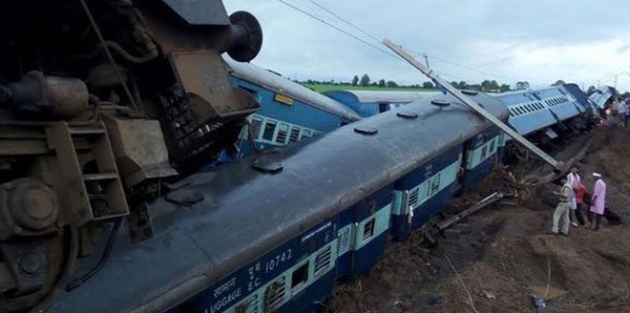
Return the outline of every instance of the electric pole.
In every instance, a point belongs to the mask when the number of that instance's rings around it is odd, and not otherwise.
[[[426,67],[430,69],[429,63],[428,60],[428,56],[425,54],[423,54],[423,56],[425,60]]]

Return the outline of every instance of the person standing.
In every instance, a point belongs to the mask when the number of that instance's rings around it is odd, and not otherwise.
[[[555,210],[553,215],[552,226],[551,234],[558,235],[559,231],[559,224],[562,223],[562,235],[568,235],[569,229],[569,220],[570,200],[572,187],[567,182],[567,178],[562,176],[561,180],[562,186],[560,192],[553,192],[560,197],[560,201]]]
[[[569,200],[570,208],[570,215],[571,225],[578,228],[578,221],[576,212],[577,212],[578,207],[576,198],[576,194],[580,184],[581,184],[581,179],[578,168],[576,166],[572,166],[567,176],[567,182],[571,187],[571,195]]]
[[[589,227],[588,216],[587,218],[588,207],[583,199],[585,198],[587,189],[585,185],[580,182],[577,189],[575,191],[576,200],[577,208],[576,212],[577,214],[577,219],[580,224],[586,227]]]
[[[601,218],[604,214],[605,207],[606,191],[606,184],[603,180],[601,174],[597,173],[593,173],[592,175],[596,180],[594,186],[591,202],[590,211],[592,219],[592,229],[596,232],[599,228]]]
[[[616,110],[616,120],[615,124],[622,125],[624,124],[624,120],[626,112],[626,108],[625,103],[621,98],[617,98],[617,100],[614,106],[614,113]]]

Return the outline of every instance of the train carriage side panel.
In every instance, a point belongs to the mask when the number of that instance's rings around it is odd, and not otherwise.
[[[492,126],[480,133],[466,144],[466,150],[464,154],[464,168],[460,179],[461,191],[471,189],[490,173],[493,169],[500,156],[499,154],[502,138],[504,133],[496,126]]]
[[[422,226],[432,215],[436,213],[450,201],[457,189],[457,176],[461,163],[462,145],[461,144],[442,152],[437,156],[396,182],[393,195],[392,222],[391,233],[394,238],[398,240],[406,239],[410,233]]]
[[[272,300],[282,296],[281,291],[288,292],[307,275],[302,262],[313,264],[330,244],[333,259],[336,254],[340,216],[362,200],[426,164],[430,160],[455,147],[487,128],[490,124],[462,105],[436,106],[426,101],[420,101],[396,110],[365,119],[323,135],[307,144],[300,144],[252,159],[246,159],[227,166],[214,173],[202,173],[193,175],[180,184],[178,189],[150,205],[151,218],[155,231],[154,238],[132,246],[121,233],[107,264],[96,276],[72,292],[62,294],[48,313],[79,313],[87,306],[96,312],[161,312],[182,306],[183,301],[204,295],[196,300],[202,312],[215,310],[219,313],[255,298],[269,306]],[[282,298],[286,306],[309,307],[315,299],[331,290],[336,271],[331,268],[322,278],[310,281],[292,298]],[[484,95],[478,95],[475,99],[496,116],[505,117],[508,109]],[[282,262],[282,248],[292,246],[304,252],[290,262]],[[261,289],[249,292],[249,283],[253,281],[255,286],[257,277],[268,277],[271,281]],[[199,202],[187,206],[177,200],[180,196],[188,199],[190,195],[198,195]],[[262,274],[252,276],[248,270],[260,260]],[[263,260],[279,260],[279,266],[267,267]],[[308,237],[323,239],[312,244],[300,244]],[[233,285],[230,279],[241,274],[244,280]],[[386,205],[374,213],[387,212]],[[281,171],[275,171],[278,163],[282,164]],[[316,231],[315,235],[309,237],[307,231]],[[312,286],[315,296],[308,297]],[[363,221],[368,225],[370,213]],[[443,125],[459,125],[444,129]]]

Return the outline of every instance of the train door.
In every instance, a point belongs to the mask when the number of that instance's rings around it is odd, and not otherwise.
[[[379,107],[379,113],[383,113],[390,110],[391,108],[391,104],[388,102],[380,102],[378,103]]]
[[[462,191],[464,185],[465,185],[467,170],[470,166],[473,158],[473,150],[472,148],[474,144],[474,138],[465,142],[462,150],[459,154],[459,163],[460,165],[457,178],[457,183],[456,192],[458,193]]]

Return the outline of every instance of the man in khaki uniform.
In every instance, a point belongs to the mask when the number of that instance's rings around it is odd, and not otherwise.
[[[560,192],[553,192],[560,197],[560,202],[557,206],[554,213],[553,218],[553,224],[551,233],[558,236],[559,228],[559,224],[562,223],[562,235],[568,235],[569,227],[570,219],[569,221],[570,211],[570,199],[572,192],[572,186],[568,182],[566,177],[561,178],[561,183],[563,184]]]

